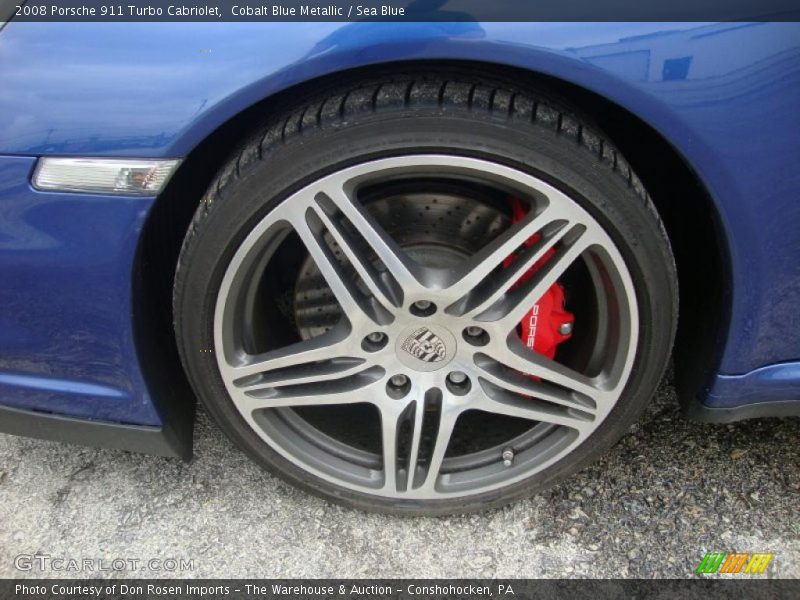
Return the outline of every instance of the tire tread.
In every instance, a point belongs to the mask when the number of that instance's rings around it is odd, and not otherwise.
[[[185,239],[181,257],[197,228],[215,203],[225,198],[227,188],[236,180],[244,178],[262,161],[269,158],[270,150],[278,144],[285,144],[311,128],[339,127],[366,111],[375,112],[412,108],[416,106],[432,107],[481,113],[492,118],[544,126],[555,130],[556,134],[572,140],[580,147],[593,155],[602,166],[612,171],[631,188],[656,221],[665,239],[666,231],[656,209],[642,183],[616,148],[599,130],[544,96],[478,81],[473,82],[436,75],[433,79],[424,76],[403,81],[380,81],[369,86],[357,85],[315,100],[287,113],[267,126],[261,135],[254,137],[240,147],[235,157],[221,171],[202,200]]]

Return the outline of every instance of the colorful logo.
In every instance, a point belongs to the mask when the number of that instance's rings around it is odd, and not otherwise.
[[[774,555],[773,553],[736,553],[710,552],[705,554],[700,564],[697,568],[695,573],[702,574],[720,574],[724,573],[729,574],[759,574],[764,573]]]

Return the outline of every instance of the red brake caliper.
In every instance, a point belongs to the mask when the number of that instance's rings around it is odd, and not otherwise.
[[[522,319],[519,330],[522,341],[529,348],[549,358],[554,358],[558,345],[571,337],[574,315],[565,309],[564,304],[565,299],[563,287],[556,281],[531,308]],[[554,247],[550,249],[515,282],[514,287],[517,287],[531,278],[555,253]],[[511,198],[512,223],[520,222],[528,213],[519,199]],[[537,232],[524,243],[525,247],[530,247],[540,239],[541,235]],[[504,260],[503,266],[508,268],[517,258],[517,254],[513,253]]]

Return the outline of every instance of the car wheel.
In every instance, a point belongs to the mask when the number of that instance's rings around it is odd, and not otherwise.
[[[439,514],[479,510],[528,496],[582,467],[619,439],[649,400],[662,375],[670,353],[677,315],[677,284],[668,239],[644,189],[621,155],[596,127],[558,100],[511,83],[463,73],[433,73],[423,76],[394,76],[332,89],[285,112],[246,142],[220,173],[202,201],[184,243],[176,275],[174,301],[176,332],[184,366],[200,400],[231,438],[269,471],[313,493],[361,509],[407,514]]]

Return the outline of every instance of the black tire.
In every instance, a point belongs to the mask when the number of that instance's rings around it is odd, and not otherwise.
[[[677,319],[677,284],[673,258],[663,226],[643,186],[622,156],[594,125],[543,92],[471,73],[433,73],[389,76],[332,89],[271,120],[264,130],[248,139],[222,169],[201,202],[184,241],[175,279],[174,298],[175,330],[183,364],[199,399],[230,438],[266,469],[298,487],[339,503],[365,510],[408,515],[432,515],[478,511],[526,498],[583,467],[617,441],[642,411],[658,385],[670,355]],[[213,318],[216,295],[230,257],[254,224],[288,195],[322,175],[361,161],[423,150],[485,158],[531,173],[568,193],[604,227],[621,251],[634,283],[640,314],[639,348],[626,389],[609,416],[589,439],[565,458],[528,479],[498,490],[457,500],[401,501],[354,492],[311,475],[272,450],[244,421],[227,394],[213,354],[200,350],[213,348]]]

